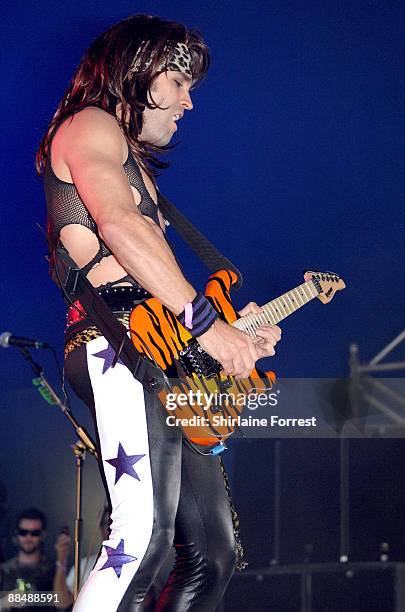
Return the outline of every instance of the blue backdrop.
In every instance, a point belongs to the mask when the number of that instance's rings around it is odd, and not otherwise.
[[[1,7],[2,73],[2,225],[1,330],[51,342],[61,355],[65,305],[47,275],[46,244],[35,223],[45,224],[42,184],[34,172],[34,152],[80,57],[95,36],[121,18],[141,11],[180,21],[201,30],[212,52],[212,67],[204,84],[193,93],[194,110],[183,118],[176,138],[181,142],[169,155],[172,165],[159,179],[160,188],[240,267],[246,282],[235,299],[240,307],[250,300],[262,303],[301,283],[303,269],[334,270],[343,276],[348,287],[326,307],[315,301],[283,323],[283,338],[271,366],[282,376],[333,376],[346,374],[349,343],[358,340],[363,358],[369,358],[404,328],[404,227],[403,116],[404,5],[398,1],[349,0],[303,2],[299,0],[172,2],[119,2],[116,6],[101,0],[61,2],[21,0]],[[69,463],[69,450],[62,450],[72,436],[63,418],[41,403],[30,383],[30,371],[17,352],[10,349],[0,353],[2,399],[3,447],[0,455],[3,481],[8,485],[11,509],[33,502],[54,509],[59,503],[58,495],[49,493],[51,453],[65,466]],[[206,273],[179,242],[178,253],[191,280],[201,287]],[[51,359],[40,354],[52,380],[56,380]],[[86,412],[77,405],[78,415],[86,422]],[[72,501],[71,484],[65,498]]]

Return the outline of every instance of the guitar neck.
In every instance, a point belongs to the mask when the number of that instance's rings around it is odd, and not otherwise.
[[[275,325],[306,304],[319,295],[319,291],[312,280],[304,283],[262,306],[262,313],[258,314],[248,314],[235,321],[232,325],[247,333],[253,338],[256,336],[256,330],[260,325],[267,324]]]

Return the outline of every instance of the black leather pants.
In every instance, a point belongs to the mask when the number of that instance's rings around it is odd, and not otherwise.
[[[116,610],[142,610],[141,604],[174,543],[176,553],[174,566],[154,608],[158,611],[183,612],[214,612],[234,571],[236,562],[235,541],[229,501],[218,456],[199,456],[185,444],[180,430],[166,424],[166,412],[157,399],[143,390],[143,401],[138,400],[130,410],[142,411],[146,418],[147,440],[140,440],[142,427],[119,421],[124,420],[115,401],[106,407],[105,389],[111,390],[114,398],[115,373],[111,369],[100,376],[104,389],[101,399],[97,401],[96,379],[91,359],[98,364],[101,344],[105,339],[99,338],[75,349],[67,358],[65,366],[66,375],[76,393],[91,409],[95,423],[98,441],[101,446],[101,473],[112,508],[111,542],[103,543],[102,553],[75,606],[75,612],[90,611],[90,607],[105,612]],[[117,439],[126,439],[124,446],[126,453],[133,456],[140,447],[143,455],[134,466],[139,480],[126,473],[121,475],[117,483],[113,481],[115,473],[110,461],[114,444],[109,446],[112,427],[103,424],[103,411],[117,430]],[[133,560],[117,570],[111,565],[105,567],[107,556],[103,551],[116,549],[119,541]],[[147,480],[150,473],[151,500],[140,488]],[[136,547],[145,531],[148,535],[144,551]],[[130,447],[128,433],[130,427],[135,446]],[[123,376],[123,365],[116,364],[115,369]],[[128,395],[135,381],[128,380]],[[131,547],[129,542],[136,527]]]

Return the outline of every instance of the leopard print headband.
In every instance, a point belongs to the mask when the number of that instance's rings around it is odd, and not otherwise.
[[[172,56],[169,59],[167,66],[168,70],[173,70],[185,73],[192,78],[191,65],[192,59],[189,51],[187,47],[184,43],[177,43],[173,50]]]
[[[191,65],[192,61],[191,55],[185,43],[177,43],[174,47],[171,55],[168,60],[163,60],[158,67],[158,71],[169,70],[179,71],[186,74],[192,79]],[[140,51],[145,49],[149,45],[149,41],[147,41],[141,45],[137,55],[135,58],[133,66],[131,71],[132,73],[147,69],[151,64],[153,57],[153,52],[148,60],[145,61],[143,65],[140,65],[138,58]]]

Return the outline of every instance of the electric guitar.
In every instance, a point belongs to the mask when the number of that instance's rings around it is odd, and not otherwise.
[[[167,384],[165,388],[158,392],[158,397],[170,416],[168,424],[181,426],[185,435],[192,443],[209,447],[212,454],[223,450],[225,441],[234,431],[250,393],[271,390],[275,383],[275,375],[272,371],[261,372],[255,368],[247,379],[239,380],[221,373],[221,365],[203,350],[199,344],[168,309],[155,298],[149,298],[135,307],[130,316],[130,332],[132,341],[137,350],[164,372]],[[264,324],[276,324],[315,298],[324,303],[330,302],[336,291],[344,289],[346,284],[336,273],[305,272],[305,282],[262,306],[262,313],[239,316],[232,304],[230,294],[231,287],[237,282],[237,274],[228,270],[220,270],[210,276],[206,288],[205,295],[219,314],[220,318],[254,338],[257,327]]]

